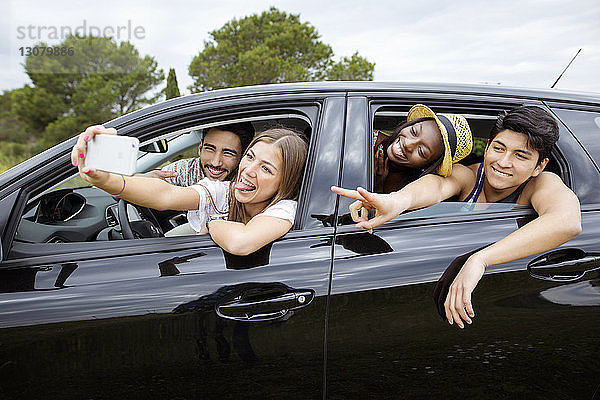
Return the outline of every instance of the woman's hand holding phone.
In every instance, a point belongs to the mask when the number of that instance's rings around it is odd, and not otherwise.
[[[116,129],[112,128],[106,128],[101,125],[95,125],[87,128],[84,132],[80,134],[76,144],[72,150],[71,157],[72,165],[78,167],[80,175],[83,179],[95,186],[100,188],[110,193],[117,193],[122,189],[118,186],[123,183],[119,180],[111,179],[111,175],[117,177],[110,173],[85,166],[85,159],[88,149],[87,145],[93,138],[96,135],[102,134],[117,135]],[[117,183],[117,187],[113,188],[115,183]]]

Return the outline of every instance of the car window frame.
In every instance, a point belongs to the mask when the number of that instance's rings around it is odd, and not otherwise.
[[[594,108],[588,107],[582,108],[564,104],[554,104],[550,103],[549,106],[557,119],[561,121],[566,128],[574,137],[581,146],[591,161],[600,172],[600,151],[596,154],[591,154],[587,147],[588,140],[583,141],[582,137],[586,135],[575,131],[572,121],[568,120],[563,114],[560,114],[560,111],[571,111],[583,113],[593,113],[600,116],[600,108]],[[600,133],[598,135],[600,139]]]
[[[74,259],[79,260],[115,256],[123,253],[123,248],[134,249],[133,254],[142,254],[167,250],[171,251],[194,247],[216,246],[209,235],[198,235],[107,241],[57,243],[33,243],[29,246],[25,244],[24,248],[30,247],[30,257],[12,251],[13,240],[22,215],[27,204],[50,188],[73,177],[70,159],[70,150],[77,138],[73,138],[59,144],[49,151],[60,150],[61,155],[53,160],[52,164],[59,163],[62,167],[61,177],[54,179],[49,183],[34,188],[30,186],[21,190],[20,197],[12,212],[13,216],[7,225],[4,237],[10,236],[10,241],[3,240],[3,247],[10,246],[0,262],[0,268],[8,268],[43,263],[69,262]],[[284,116],[292,114],[304,116],[311,126],[311,130],[307,160],[317,155],[316,140],[322,117],[323,104],[327,96],[320,98],[316,96],[309,99],[303,99],[274,103],[256,104],[248,111],[245,103],[237,111],[233,105],[228,105],[226,115],[253,114],[260,120],[260,114],[271,115],[278,114]],[[305,209],[299,205],[308,198],[307,189],[311,173],[305,168],[298,204],[297,221],[303,221],[300,214]],[[289,232],[283,237],[292,238],[303,235],[302,226],[294,224],[295,230]],[[175,132],[156,134],[156,135],[156,136],[140,133],[145,143]],[[216,116],[210,116],[211,122],[207,122],[202,125],[215,125],[231,120]],[[134,129],[128,125],[120,125],[119,134],[134,134]],[[104,125],[108,127],[118,126],[112,121]],[[152,121],[148,120],[146,126],[152,126]],[[139,125],[139,119],[134,119],[135,124]],[[202,115],[196,120],[202,120]]]
[[[420,94],[387,92],[383,94],[379,93],[354,93],[356,97],[363,96],[367,98],[368,104],[368,122],[367,133],[372,139],[374,126],[374,119],[377,111],[384,107],[395,107],[408,110],[412,106],[416,104],[424,104],[432,108],[435,112],[446,113],[454,113],[474,115],[498,115],[501,111],[523,105],[534,105],[546,110],[551,111],[543,102],[537,99],[498,97],[491,98],[472,94],[465,95],[433,94],[425,98]],[[472,214],[468,213],[458,214],[438,215],[413,219],[409,217],[404,219],[402,215],[382,225],[379,229],[391,227],[430,225],[435,224],[461,222],[487,219],[522,218],[529,220],[537,215],[533,208],[514,205],[516,206],[511,210]],[[568,187],[572,189],[571,173],[569,165],[559,146],[556,146],[552,153],[561,169],[560,176]],[[374,187],[374,153],[372,149],[373,141],[369,140],[366,150],[367,168],[369,175],[368,182],[361,182],[358,184],[372,191]],[[338,228],[343,228],[342,232],[346,231],[342,224],[343,218],[338,220]],[[348,207],[344,204],[340,210],[340,215],[346,214],[343,208]],[[452,204],[451,200],[441,203]]]
[[[544,109],[549,112],[552,112],[547,106],[540,101],[536,101],[528,99],[517,101],[513,103],[508,101],[508,99],[503,99],[507,102],[501,102],[491,107],[492,102],[477,102],[478,109],[486,111],[483,113],[464,112],[463,110],[468,103],[461,103],[455,106],[447,104],[447,102],[440,107],[437,107],[436,100],[430,101],[431,106],[436,112],[443,113],[456,113],[468,116],[467,119],[476,117],[480,115],[487,116],[482,119],[490,119],[490,117],[496,117],[502,111],[521,105],[534,105]],[[560,170],[557,174],[570,189],[572,184],[570,177],[570,171],[567,161],[558,144],[554,148],[551,154]],[[391,105],[370,101],[370,113],[371,129],[373,129],[373,124],[376,113],[383,107],[389,107]],[[404,101],[401,103],[393,106],[405,107]],[[371,158],[370,163],[374,162],[373,152],[371,152]],[[484,137],[477,136],[479,139]],[[487,108],[484,104],[488,104]]]

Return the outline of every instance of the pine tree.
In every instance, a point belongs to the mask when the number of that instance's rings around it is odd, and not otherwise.
[[[178,86],[175,69],[171,68],[168,75],[167,81],[167,85],[164,91],[167,100],[173,98],[182,96],[181,95]]]

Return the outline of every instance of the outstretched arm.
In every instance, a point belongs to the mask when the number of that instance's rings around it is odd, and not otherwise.
[[[572,239],[581,232],[581,222],[580,205],[576,196],[560,179],[557,175],[546,172],[537,177],[526,190],[530,194],[530,203],[538,214],[537,218],[513,232],[504,238],[472,255],[465,263],[450,287],[445,303],[446,317],[451,325],[455,321],[462,329],[464,321],[470,324],[474,313],[471,301],[471,294],[483,274],[486,267],[511,261],[548,251]]]
[[[349,207],[353,220],[357,222],[356,227],[371,230],[376,227],[395,218],[404,211],[421,208],[435,204],[460,193],[471,185],[473,181],[473,172],[467,167],[457,164],[448,178],[432,174],[426,175],[412,182],[397,192],[386,194],[371,193],[360,187],[355,190],[350,190],[334,186],[330,189],[335,193],[356,200]],[[368,220],[368,209],[375,209],[375,218]]]
[[[154,169],[144,173],[137,173],[133,176],[140,176],[144,177],[155,178],[165,180],[168,178],[176,178],[178,175],[178,173],[173,171],[169,171],[156,169]]]
[[[482,251],[487,266],[494,265],[541,253],[552,249],[572,239],[581,232],[581,217],[580,206],[577,196],[562,182],[558,176],[552,173],[547,172],[542,174],[532,182],[530,202],[537,213],[538,217]]]
[[[136,176],[127,177],[98,170],[84,166],[85,157],[87,150],[87,143],[97,134],[118,134],[114,128],[105,128],[101,126],[94,126],[88,128],[80,135],[71,155],[72,164],[78,167],[81,177],[93,185],[109,193],[120,197],[133,203],[161,210],[167,209],[184,210],[196,209],[198,206],[199,196],[195,189],[174,186],[158,179]]]
[[[286,234],[292,228],[292,223],[285,219],[269,216],[257,216],[245,224],[238,222],[219,220],[210,221],[207,225],[211,236],[215,243],[228,252],[237,255],[248,255]]]

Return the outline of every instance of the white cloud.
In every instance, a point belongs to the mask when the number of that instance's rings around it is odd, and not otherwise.
[[[209,37],[208,32],[218,28],[231,19],[266,10],[272,3],[283,11],[300,14],[301,20],[310,22],[320,32],[322,41],[331,45],[337,58],[357,52],[376,64],[375,79],[390,81],[443,81],[465,83],[490,82],[522,86],[549,87],[579,48],[583,50],[558,84],[558,88],[600,92],[600,23],[600,3],[595,0],[581,0],[576,3],[558,0],[506,0],[501,2],[447,1],[425,0],[417,2],[380,1],[376,2],[332,0],[328,2],[311,0],[257,1],[224,0],[219,2],[176,1],[168,2],[160,1],[128,2],[109,0],[99,3],[57,0],[50,3],[39,0],[23,3],[11,0],[2,21],[0,56],[7,67],[0,73],[0,89],[21,87],[28,80],[19,63],[24,59],[18,55],[18,47],[34,43],[16,39],[16,26],[81,25],[82,21],[98,26],[132,24],[144,26],[145,38],[132,41],[141,53],[154,56],[166,74],[171,67],[176,68],[180,88],[185,92],[192,81],[187,72],[188,65]]]

